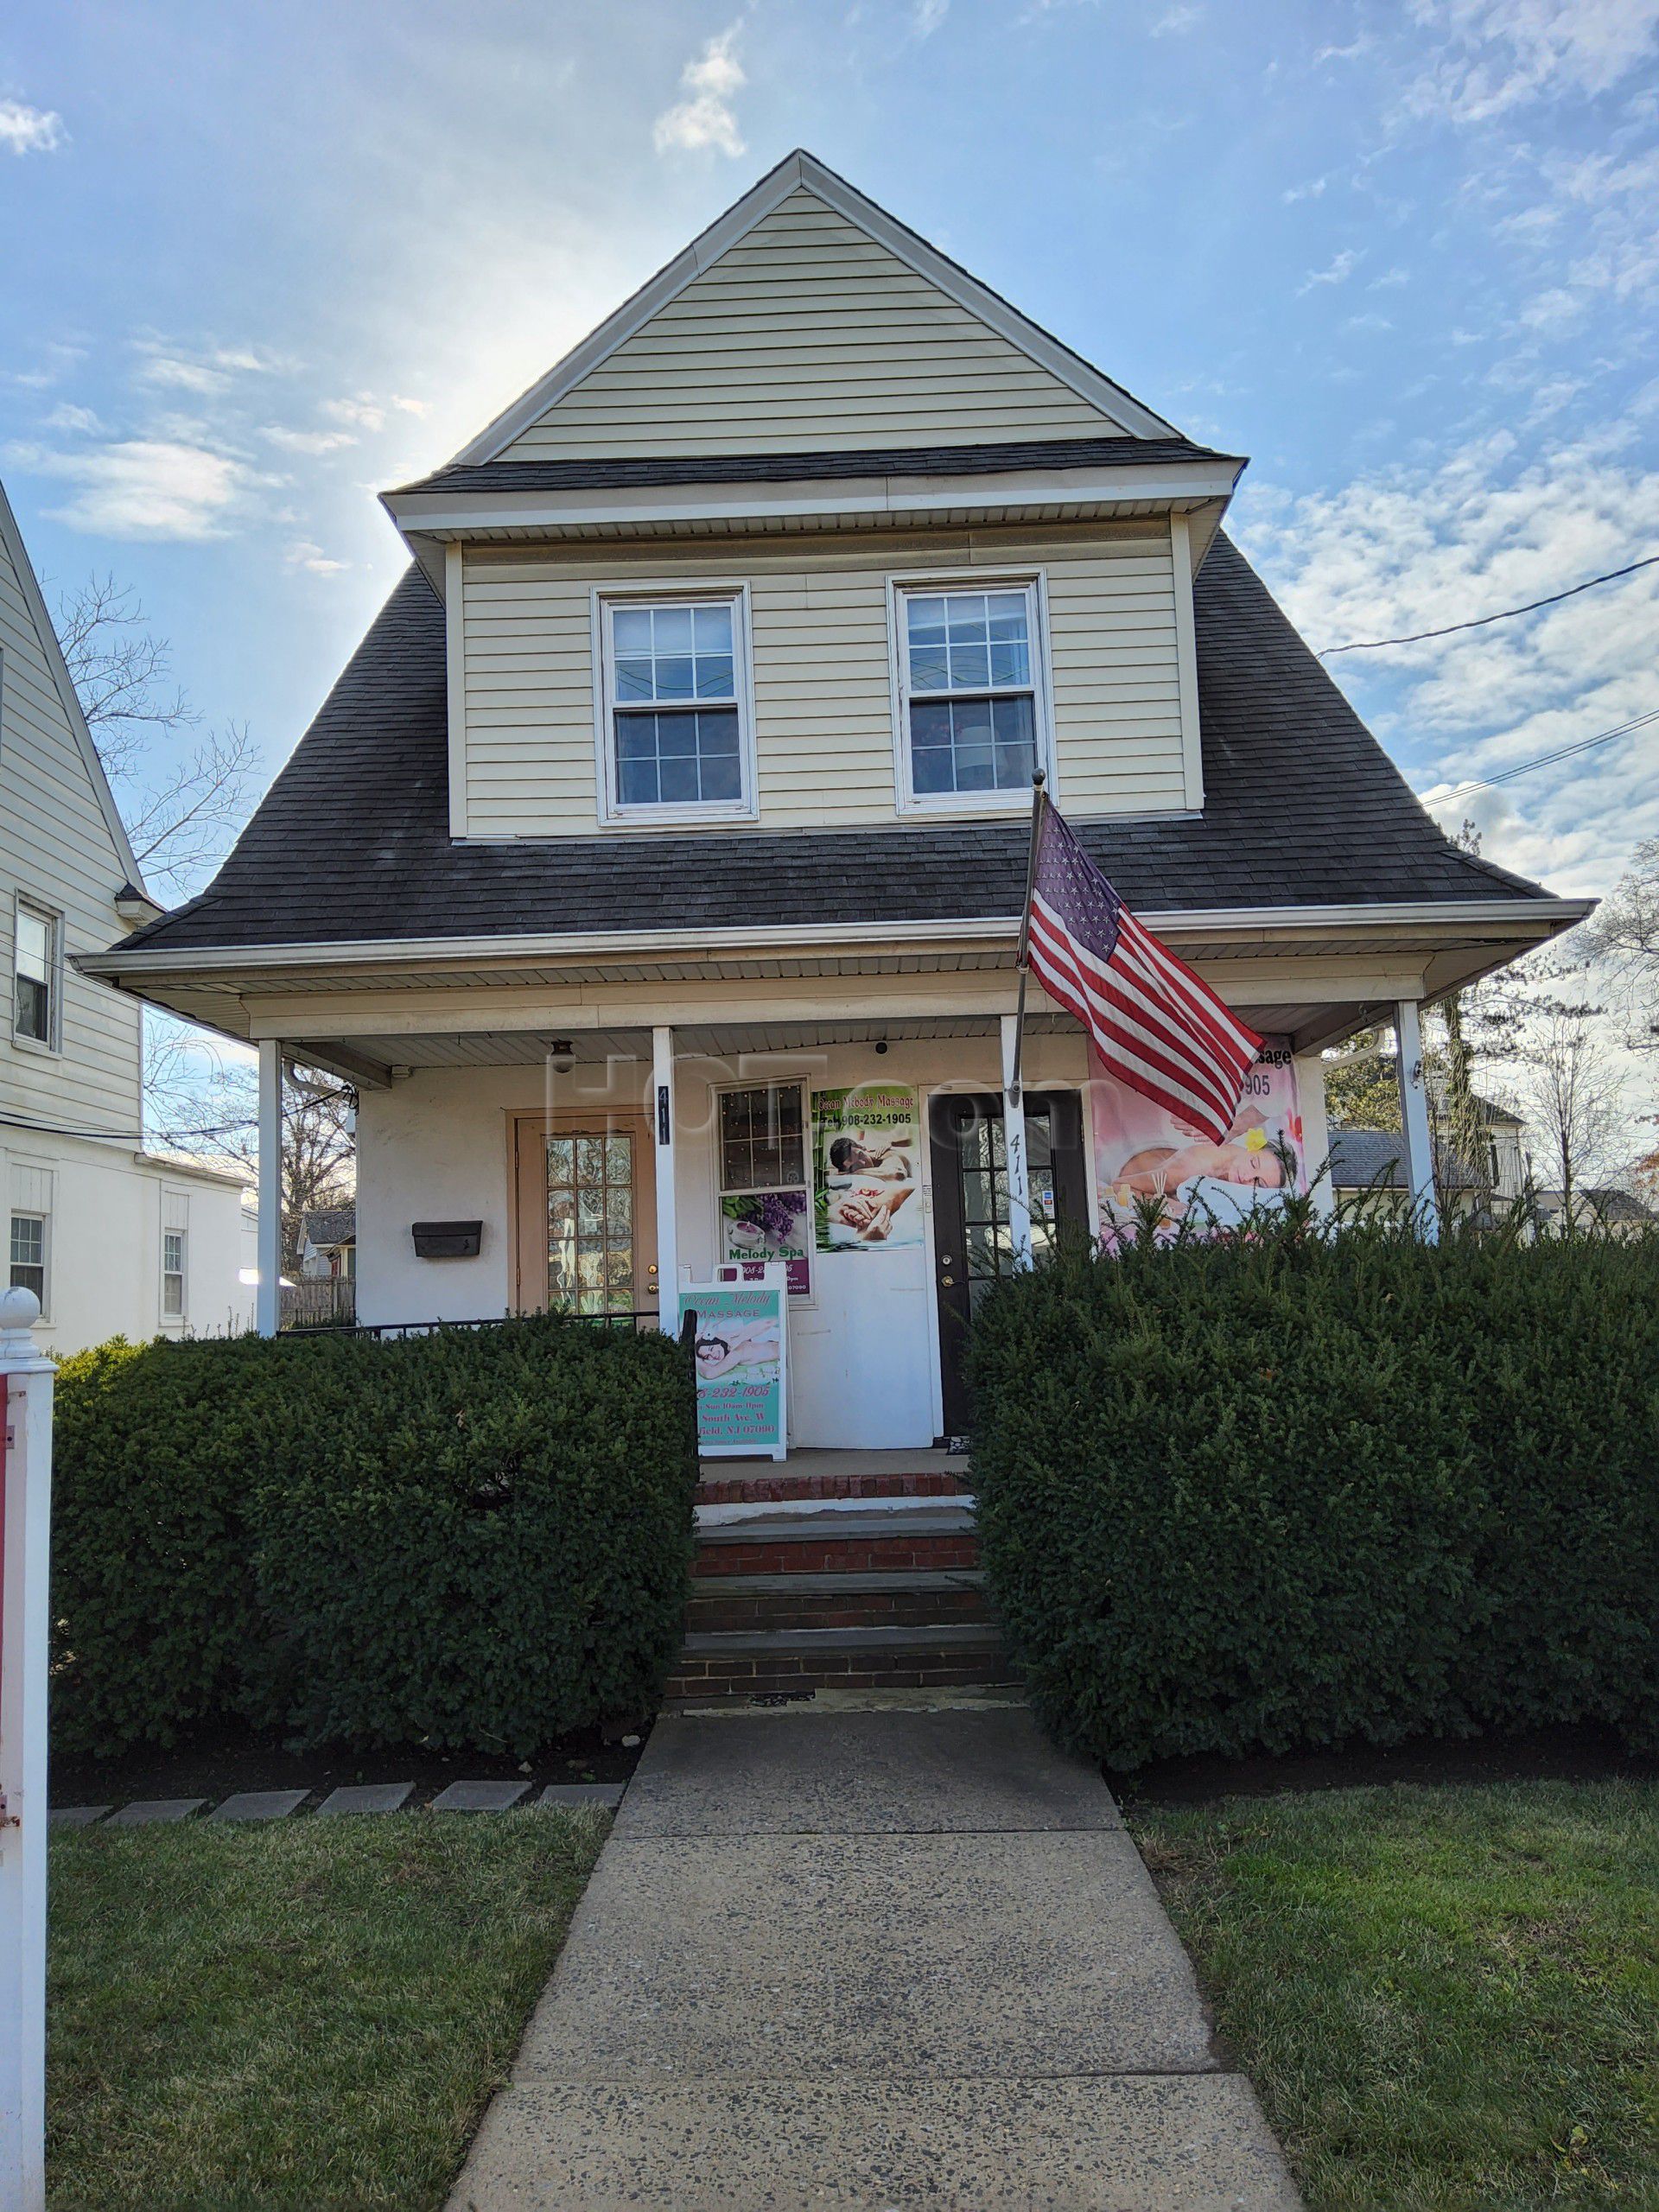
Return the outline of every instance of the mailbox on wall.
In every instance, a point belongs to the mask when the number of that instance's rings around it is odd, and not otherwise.
[[[482,1221],[418,1221],[410,1225],[416,1256],[424,1259],[446,1259],[479,1256],[481,1244]]]

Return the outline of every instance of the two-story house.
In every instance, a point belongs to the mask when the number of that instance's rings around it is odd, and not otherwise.
[[[333,1067],[359,1085],[358,1302],[363,1323],[477,1318],[547,1304],[649,1313],[677,1281],[745,1254],[789,1258],[791,1434],[806,1446],[919,1447],[962,1427],[961,1331],[977,1286],[1011,1262],[1002,1123],[1033,769],[1128,903],[1271,1043],[1237,1131],[1243,1182],[1287,1140],[1303,1170],[1325,1156],[1319,1049],[1379,1019],[1399,1024],[1429,1181],[1415,1033],[1418,1004],[1548,938],[1585,911],[1447,842],[1220,528],[1244,462],[1196,443],[805,153],[785,160],[437,474],[385,497],[413,562],[213,887],[87,969],[260,1047],[270,1147],[284,1054]],[[1024,1095],[1039,1235],[1056,1218],[1104,1226],[1183,1157],[1188,1132],[1156,1128],[1100,1074],[1073,1020],[1033,994]],[[416,1222],[471,1223],[433,1255]]]
[[[142,1122],[142,1007],[130,998],[78,970],[78,956],[104,950],[115,931],[156,921],[162,911],[146,893],[10,508],[0,490],[0,929],[10,951],[10,1005],[0,1026],[0,1172],[10,1285],[29,1288],[41,1301],[39,1341],[51,1352],[69,1352],[110,1338],[245,1329],[253,1319],[253,1289],[245,1282],[241,1179],[144,1151]]]

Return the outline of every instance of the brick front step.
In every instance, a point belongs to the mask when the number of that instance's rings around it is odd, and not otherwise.
[[[964,1493],[967,1481],[962,1471],[932,1470],[906,1473],[798,1476],[785,1474],[754,1478],[709,1478],[698,1484],[696,1497],[698,1504],[769,1503],[917,1497],[955,1497]]]
[[[687,1607],[686,1628],[694,1633],[868,1627],[923,1627],[941,1624],[986,1623],[991,1617],[981,1576],[970,1571],[944,1573],[912,1569],[883,1573],[841,1572],[738,1575],[707,1579],[695,1588]]]
[[[862,1644],[853,1648],[730,1653],[687,1651],[666,1686],[665,1699],[670,1705],[698,1704],[768,1696],[798,1695],[820,1689],[892,1689],[980,1686],[1008,1682],[1015,1678],[1006,1654],[994,1643],[966,1646],[934,1641],[931,1648],[918,1637],[910,1643],[884,1648]]]
[[[973,1569],[978,1566],[978,1543],[970,1531],[958,1534],[874,1536],[854,1533],[832,1537],[817,1534],[807,1539],[759,1535],[710,1545],[700,1541],[691,1573],[699,1580],[760,1575]]]

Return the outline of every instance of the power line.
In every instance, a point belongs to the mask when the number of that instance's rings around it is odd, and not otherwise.
[[[1598,734],[1557,749],[1486,779],[1467,782],[1434,798],[1431,803],[1437,807],[1527,774],[1537,769],[1577,755],[1659,721],[1659,709],[1656,709]]]
[[[1490,625],[1558,603],[1606,582],[1620,579],[1659,563],[1658,553],[1577,584],[1560,592],[1511,609],[1416,633],[1377,640],[1358,641],[1321,650],[1318,657],[1327,658],[1357,651],[1375,650],[1432,639]]]

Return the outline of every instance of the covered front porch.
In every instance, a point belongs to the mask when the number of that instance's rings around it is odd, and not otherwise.
[[[958,1354],[978,1287],[1019,1262],[1026,1241],[1005,1150],[1015,982],[1012,929],[1004,925],[861,932],[861,942],[807,944],[785,930],[750,931],[741,944],[412,947],[395,958],[321,947],[254,969],[196,969],[168,993],[180,1009],[248,1035],[261,1054],[262,1174],[276,1181],[283,1060],[331,1066],[359,1088],[359,1319],[368,1325],[482,1320],[551,1305],[675,1321],[679,1289],[756,1250],[788,1260],[789,1445],[800,1451],[930,1451],[965,1428]],[[1433,1198],[1418,1029],[1421,1002],[1518,950],[1514,902],[1499,915],[1473,907],[1193,917],[1162,931],[1274,1048],[1291,1087],[1302,1172],[1315,1179],[1326,1154],[1320,1051],[1371,1022],[1396,1026],[1413,1188]],[[1033,1243],[1067,1219],[1095,1233],[1117,1163],[1101,1146],[1097,1093],[1082,1030],[1034,993],[1022,1068]],[[262,1217],[264,1281],[275,1285],[275,1209]],[[274,1296],[262,1301],[261,1327],[275,1329]]]

